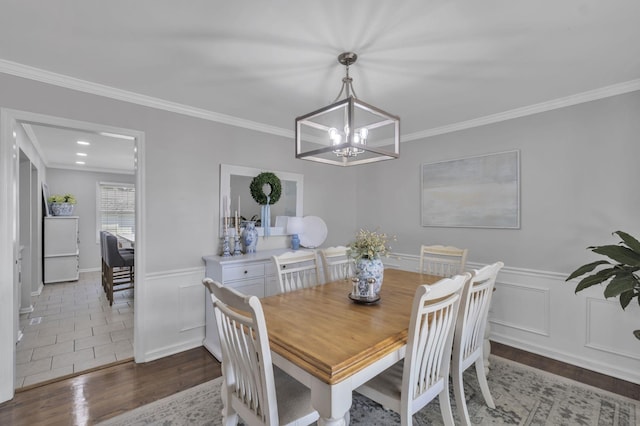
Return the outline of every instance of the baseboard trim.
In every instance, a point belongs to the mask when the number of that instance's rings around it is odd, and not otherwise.
[[[532,353],[570,364],[633,383],[640,384],[640,374],[632,372],[628,370],[620,370],[609,364],[599,362],[561,351],[555,350],[542,346],[533,344],[511,337],[492,332],[489,338],[493,341]]]
[[[136,359],[136,362],[149,362],[191,349],[203,346],[202,338],[197,338],[188,341],[182,342],[176,345],[167,346],[153,351],[148,352],[144,354],[144,358],[141,360]]]

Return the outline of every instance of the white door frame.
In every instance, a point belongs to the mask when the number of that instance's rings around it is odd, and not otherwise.
[[[15,314],[14,298],[16,297],[14,284],[18,249],[17,180],[17,165],[19,149],[13,130],[22,122],[78,129],[93,133],[102,132],[116,133],[135,137],[137,155],[136,160],[136,210],[135,214],[136,228],[135,272],[136,282],[134,289],[134,355],[136,362],[142,362],[144,351],[144,336],[139,331],[143,322],[144,315],[142,305],[138,301],[145,297],[144,283],[146,234],[145,211],[145,135],[142,131],[120,128],[99,124],[4,108],[0,108],[0,205],[2,210],[0,216],[0,403],[13,398],[15,386],[15,352],[16,348],[14,334],[17,327],[18,318]]]

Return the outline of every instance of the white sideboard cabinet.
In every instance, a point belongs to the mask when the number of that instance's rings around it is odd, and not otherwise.
[[[204,275],[226,286],[231,287],[245,294],[263,297],[279,293],[279,285],[272,256],[281,254],[291,249],[278,249],[274,250],[266,250],[240,256],[223,257],[215,255],[203,257],[206,269]],[[221,348],[219,339],[209,291],[206,289],[205,324],[205,337],[203,346],[213,354],[215,358],[221,361]]]
[[[70,281],[76,281],[79,277],[79,247],[78,222],[79,218],[76,216],[52,216],[44,218],[44,284],[59,282]]]

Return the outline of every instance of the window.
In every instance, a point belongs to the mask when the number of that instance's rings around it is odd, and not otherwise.
[[[99,243],[99,231],[107,231],[116,234],[135,234],[135,187],[131,184],[98,182],[97,207],[97,240]]]

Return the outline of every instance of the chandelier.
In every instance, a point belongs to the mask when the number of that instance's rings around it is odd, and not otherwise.
[[[349,66],[356,62],[358,56],[350,51],[338,55],[338,62],[346,67],[346,72],[340,92],[332,104],[296,118],[296,158],[342,166],[349,166],[399,158],[399,118],[358,99],[352,85],[352,79],[349,75]]]

